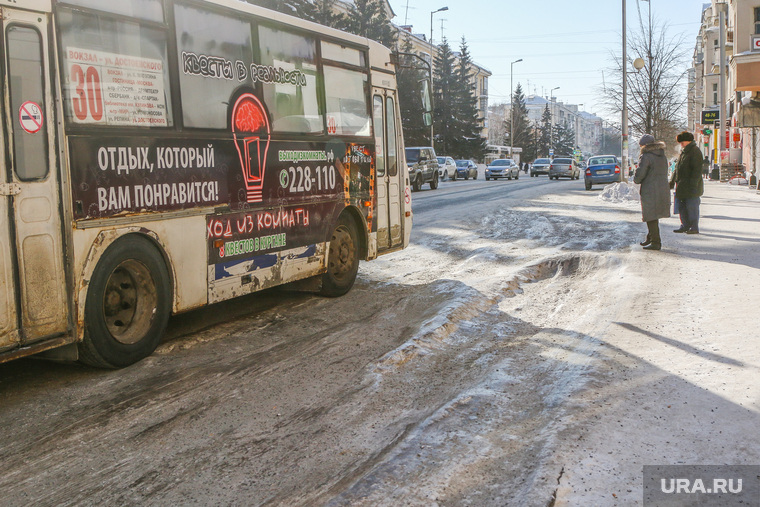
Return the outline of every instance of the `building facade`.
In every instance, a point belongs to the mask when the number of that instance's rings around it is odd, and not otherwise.
[[[754,175],[760,167],[760,155],[757,150],[760,139],[760,63],[760,0],[713,0],[702,7],[700,31],[697,37],[690,71],[687,103],[689,125],[697,134],[698,142],[704,154],[722,166],[743,166],[743,170]],[[720,115],[721,101],[721,83],[724,87],[724,103],[726,117],[722,142],[713,119]],[[721,46],[725,47],[725,60],[721,61]],[[721,174],[722,179],[732,176],[723,170]],[[721,31],[721,11],[725,21]],[[721,67],[723,71],[723,78],[721,82]]]

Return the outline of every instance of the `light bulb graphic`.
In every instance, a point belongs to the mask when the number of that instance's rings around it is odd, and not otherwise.
[[[263,202],[263,187],[267,156],[271,135],[269,121],[264,107],[259,99],[251,93],[243,93],[235,102],[232,113],[232,128],[233,136],[240,160],[245,183],[248,203]]]

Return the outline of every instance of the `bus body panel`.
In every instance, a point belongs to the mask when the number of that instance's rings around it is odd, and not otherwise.
[[[205,236],[206,222],[205,216],[198,216],[166,220],[156,220],[139,226],[77,229],[73,233],[74,258],[72,267],[77,278],[80,282],[77,288],[77,306],[78,338],[83,337],[84,307],[89,282],[97,264],[105,250],[116,241],[128,234],[140,234],[150,238],[165,258],[173,284],[173,312],[177,313],[205,306],[207,302],[206,254],[203,245],[199,245],[198,238]]]
[[[365,73],[370,127],[348,132],[332,131],[333,124],[352,126],[356,97],[332,97],[342,104],[325,107],[324,90],[319,101],[325,129],[315,135],[286,134],[269,127],[271,108],[279,107],[260,96],[269,84],[238,90],[227,100],[195,104],[202,108],[227,107],[227,130],[195,129],[174,125],[181,105],[177,76],[182,77],[184,51],[169,20],[164,20],[168,52],[179,51],[164,61],[103,46],[82,49],[78,38],[47,37],[59,29],[55,16],[87,16],[91,9],[115,10],[117,22],[163,24],[128,7],[109,6],[94,0],[72,0],[75,11],[47,0],[18,0],[13,9],[2,8],[4,28],[14,21],[36,27],[40,35],[45,95],[42,100],[49,164],[48,177],[28,182],[16,180],[5,162],[0,174],[0,214],[12,218],[0,224],[0,362],[84,339],[85,306],[90,282],[106,249],[129,234],[148,237],[163,257],[171,282],[173,314],[260,290],[326,273],[331,233],[342,215],[351,217],[356,225],[361,260],[407,247],[411,230],[410,192],[391,51],[373,41],[234,0],[161,1],[163,13],[174,17],[174,5],[209,10],[278,29],[293,30],[346,51],[364,52],[363,63],[329,62],[332,69]],[[97,123],[107,103],[97,106],[103,75],[123,76],[122,69],[137,77],[143,105],[121,110],[148,125],[150,103],[165,94],[165,111],[154,115],[160,128],[140,129],[123,122],[101,128]],[[260,109],[266,119],[258,129],[236,130],[235,106],[242,101]],[[11,111],[0,128],[7,140],[0,150],[2,161],[13,161],[13,129],[19,125],[6,92],[5,111]],[[381,97],[381,137],[371,130],[373,96]],[[377,156],[395,152],[392,171],[376,172]],[[103,91],[115,100],[133,100],[112,81]],[[281,117],[280,127],[313,121],[306,116]],[[269,68],[295,79],[286,64]],[[57,358],[75,359],[76,346]],[[175,66],[163,76],[155,68]],[[27,129],[34,130],[33,119],[25,118]],[[56,12],[46,16],[24,10]],[[244,61],[252,71],[259,62]],[[204,86],[215,86],[215,79],[206,79]],[[184,63],[184,75],[195,72]]]
[[[38,12],[51,12],[52,4],[51,0],[5,0],[0,3],[0,6],[5,7],[10,7],[16,9],[28,10]]]

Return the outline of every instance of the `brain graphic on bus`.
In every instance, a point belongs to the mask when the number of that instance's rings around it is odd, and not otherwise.
[[[240,160],[245,183],[248,203],[254,203],[263,201],[263,187],[267,155],[269,147],[271,130],[266,112],[260,100],[252,94],[246,92],[238,98],[234,105],[232,113],[232,126],[233,136]]]

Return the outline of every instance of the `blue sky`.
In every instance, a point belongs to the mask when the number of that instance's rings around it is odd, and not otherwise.
[[[446,5],[450,10],[437,13],[433,16],[434,42],[440,42],[443,18],[443,32],[454,49],[458,49],[463,35],[466,39],[474,61],[494,73],[489,82],[490,103],[508,102],[510,93],[510,62],[522,58],[523,62],[514,64],[514,84],[521,83],[526,92],[547,96],[552,88],[559,86],[553,95],[563,102],[581,104],[584,110],[608,117],[598,100],[598,90],[611,76],[608,70],[612,65],[610,53],[620,54],[622,50],[622,0],[539,0],[529,1],[497,0],[389,0],[397,16],[392,20],[399,25],[412,24],[415,32],[430,35],[430,12]],[[684,35],[689,58],[693,50],[704,2],[700,0],[651,0],[653,17],[669,25],[669,36]],[[627,0],[629,33],[638,22],[637,0]],[[642,16],[647,17],[648,2],[640,2]]]

